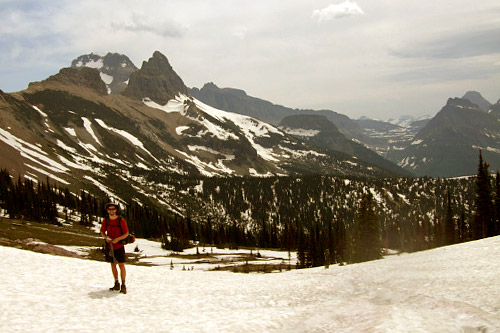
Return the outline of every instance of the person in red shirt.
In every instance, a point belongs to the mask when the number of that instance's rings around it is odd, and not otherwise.
[[[121,293],[126,293],[126,273],[125,264],[126,258],[124,245],[119,242],[129,236],[129,232],[126,220],[120,216],[120,205],[113,203],[109,203],[105,205],[108,217],[103,219],[100,231],[102,236],[106,242],[105,258],[107,262],[110,262],[115,284],[110,290],[120,290]],[[119,266],[121,279],[121,287],[118,278],[118,274],[117,265]]]

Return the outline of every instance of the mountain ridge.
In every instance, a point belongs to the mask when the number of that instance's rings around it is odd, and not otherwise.
[[[425,134],[429,129],[424,130],[429,121],[424,120],[403,126],[395,127],[387,122],[364,119],[354,120],[330,110],[304,110],[292,109],[250,96],[243,90],[231,88],[219,88],[212,82],[205,84],[202,89],[187,88],[164,55],[157,51],[138,69],[126,56],[109,53],[105,55],[90,54],[81,56],[72,61],[73,68],[63,68],[56,74],[42,81],[30,83],[26,90],[12,95],[18,97],[18,102],[10,100],[14,105],[27,96],[70,99],[74,96],[84,99],[74,102],[86,104],[83,100],[94,100],[99,105],[106,105],[112,109],[126,111],[126,117],[139,119],[135,112],[141,113],[156,130],[144,134],[144,142],[151,140],[152,149],[159,152],[163,150],[176,158],[185,159],[192,151],[207,160],[199,164],[190,158],[190,164],[199,170],[217,169],[216,165],[231,163],[227,158],[234,156],[243,159],[233,163],[239,174],[247,174],[241,167],[258,156],[262,147],[243,131],[243,127],[236,125],[231,117],[215,118],[205,111],[207,101],[198,100],[197,96],[205,94],[210,104],[219,104],[227,107],[221,108],[235,114],[252,113],[259,117],[269,118],[274,122],[291,115],[325,116],[327,120],[337,127],[338,131],[326,131],[321,134],[323,142],[295,135],[289,140],[303,151],[310,149],[321,155],[318,149],[329,149],[330,158],[336,154],[353,154],[353,147],[360,143],[393,162],[384,165],[399,174],[414,172],[417,161],[410,153],[420,139],[417,135],[422,129]],[[202,128],[209,124],[213,129],[219,126],[229,126],[228,136],[235,135],[243,146],[237,149],[235,143],[222,143],[212,137],[203,138]],[[112,68],[126,67],[129,77],[122,76],[119,80],[127,86],[119,93],[112,90],[106,80]],[[326,172],[327,168],[318,166],[324,162],[315,161],[313,168],[302,162],[298,170],[292,171],[294,167],[285,172]],[[489,144],[487,139],[477,143],[471,143],[471,147],[476,150],[483,148],[492,154],[497,152],[496,144]],[[274,144],[275,150],[284,153],[283,146],[276,145],[279,140],[260,137],[258,141]],[[267,166],[254,174],[279,174],[279,168]],[[469,91],[464,96],[476,101],[475,105],[484,98],[477,92]],[[158,116],[151,108],[163,111],[162,117],[181,127],[156,120]],[[493,116],[500,112],[500,107],[493,104],[489,111]],[[430,174],[417,174],[434,176],[444,174],[432,169]],[[405,168],[406,172],[392,168],[394,163]],[[185,118],[174,117],[172,113],[179,112]],[[450,119],[451,124],[460,125],[461,121]],[[420,156],[420,160],[427,162],[431,157]],[[490,139],[497,134],[495,129],[489,133]],[[261,162],[251,162],[252,168]],[[68,93],[56,96],[58,91]],[[253,122],[242,118],[237,121]],[[226,160],[222,163],[220,158],[226,156]],[[189,140],[197,143],[186,145]],[[88,103],[88,108],[97,108]],[[30,105],[22,109],[33,109]],[[197,125],[186,125],[186,121]],[[73,120],[83,125],[81,120]],[[345,138],[355,142],[346,142]],[[190,91],[195,99],[189,96]]]
[[[190,96],[178,92],[179,86],[163,86],[163,75],[171,69],[161,69],[158,73],[159,83],[149,91],[137,80],[134,93],[110,94],[97,68],[65,68],[45,80],[33,83],[25,90],[10,94],[0,93],[0,153],[6,158],[0,167],[6,168],[12,174],[41,182],[48,178],[76,192],[85,191],[101,194],[122,203],[133,200],[144,204],[161,205],[174,212],[186,212],[185,195],[153,181],[162,177],[240,177],[255,176],[259,177],[314,174],[360,177],[388,177],[406,173],[396,173],[335,150],[316,147],[269,124],[250,117],[213,108]],[[154,93],[177,94],[163,105],[160,99],[153,100]],[[139,69],[136,75],[143,75]]]
[[[399,160],[399,165],[412,169],[418,175],[431,175],[437,177],[449,177],[471,175],[477,173],[477,158],[480,149],[493,170],[498,169],[500,165],[500,130],[499,119],[493,114],[486,112],[468,99],[460,98],[449,98],[446,104],[413,139],[412,143],[402,150],[392,152],[392,159]]]

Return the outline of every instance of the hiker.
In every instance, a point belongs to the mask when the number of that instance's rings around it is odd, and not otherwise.
[[[100,231],[102,236],[106,242],[105,260],[110,263],[115,283],[109,290],[118,290],[122,293],[126,294],[126,276],[125,261],[126,261],[124,244],[119,243],[129,235],[128,227],[125,219],[120,216],[120,205],[113,203],[108,203],[105,207],[109,217],[103,219]],[[119,266],[121,279],[121,287],[118,278],[117,264]]]

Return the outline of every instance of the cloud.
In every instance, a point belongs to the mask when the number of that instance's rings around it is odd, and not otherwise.
[[[143,32],[147,32],[166,37],[182,37],[188,29],[188,26],[163,18],[159,19],[139,13],[133,13],[127,17],[127,18],[111,22],[111,27],[116,30],[142,33]]]
[[[354,2],[348,0],[338,4],[332,4],[322,9],[314,10],[312,16],[317,19],[320,23],[325,21],[329,21],[335,19],[347,17],[360,15],[364,15],[364,11]]]
[[[428,40],[417,42],[413,41],[411,45],[408,45],[401,48],[392,50],[391,54],[398,57],[405,58],[451,59],[475,57],[485,55],[500,55],[500,27],[480,30],[461,32],[429,38]]]

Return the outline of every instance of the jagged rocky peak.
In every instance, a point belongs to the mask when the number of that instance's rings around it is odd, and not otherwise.
[[[131,75],[128,86],[123,93],[124,95],[139,99],[148,98],[162,105],[166,104],[169,100],[173,98],[179,93],[188,94],[188,90],[181,78],[177,74],[173,69],[166,56],[156,50],[153,55],[148,61],[144,61],[140,69]]]
[[[479,92],[473,91],[468,91],[462,98],[470,101],[475,104],[480,108],[485,111],[488,111],[492,104],[482,96]]]
[[[449,98],[446,105],[449,106],[454,106],[470,108],[478,108],[478,106],[470,101],[469,99],[459,98]]]
[[[108,89],[108,93],[113,94],[121,93],[127,86],[131,74],[138,70],[138,69],[126,55],[115,53],[108,53],[105,55],[93,53],[89,54],[83,55],[72,61],[71,67],[76,69],[89,68],[96,68],[100,73],[101,78],[105,83]]]
[[[95,69],[86,67],[79,70],[72,68],[63,68],[56,74],[40,82],[33,82],[29,84],[29,88],[45,87],[50,86],[56,86],[63,89],[70,89],[75,86],[92,90],[100,94],[107,94],[107,88],[105,83],[101,79],[99,71]]]

